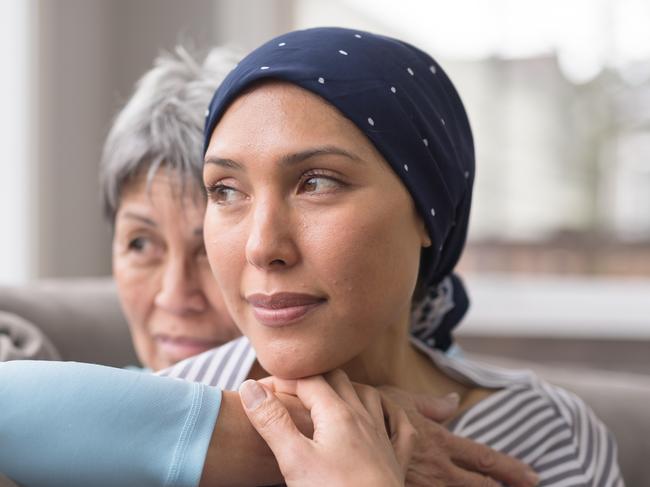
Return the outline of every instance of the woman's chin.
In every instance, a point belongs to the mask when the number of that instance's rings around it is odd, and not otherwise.
[[[307,361],[297,360],[290,358],[285,360],[280,356],[277,355],[265,361],[263,357],[258,357],[260,364],[268,374],[284,380],[292,380],[324,374],[336,368],[336,366],[326,362],[322,363],[313,360]]]

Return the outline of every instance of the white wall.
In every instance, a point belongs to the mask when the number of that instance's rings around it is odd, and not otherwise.
[[[34,191],[32,191],[32,158],[30,152],[30,142],[35,135],[29,132],[30,113],[33,107],[30,86],[34,45],[31,42],[30,33],[33,29],[35,3],[29,0],[6,0],[0,3],[0,46],[3,46],[3,71],[0,82],[0,145],[2,152],[0,159],[0,282],[23,282],[29,279],[33,272],[32,259],[34,251],[31,236],[32,232]]]
[[[291,27],[292,0],[191,0],[7,0],[0,3],[1,33],[6,65],[0,84],[3,156],[0,168],[0,283],[16,283],[35,278],[102,275],[110,272],[110,231],[102,216],[97,187],[99,158],[103,141],[115,113],[130,94],[134,83],[162,50],[171,50],[179,41],[201,52],[218,43],[228,42],[248,48]]]

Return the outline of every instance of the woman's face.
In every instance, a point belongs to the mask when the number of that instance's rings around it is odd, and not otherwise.
[[[203,228],[208,258],[227,305],[239,327],[252,341],[262,366],[277,377],[294,378],[320,373],[342,366],[372,346],[375,340],[393,328],[406,326],[419,266],[420,248],[430,242],[408,192],[378,152],[357,127],[319,97],[287,83],[266,83],[241,96],[229,107],[213,133],[206,156],[204,180],[210,194]]]
[[[202,230],[204,203],[187,186],[184,197],[179,185],[162,168],[155,176],[149,189],[144,176],[134,180],[123,192],[116,217],[113,244],[113,272],[122,306],[129,323],[136,351],[143,365],[158,370],[235,338],[240,334],[226,310],[206,259]]]

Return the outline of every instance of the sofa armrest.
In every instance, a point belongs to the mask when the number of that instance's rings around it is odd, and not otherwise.
[[[51,341],[63,360],[87,362],[121,367],[126,365],[138,363],[131,341],[126,321],[121,311],[114,284],[110,278],[95,278],[91,279],[66,279],[47,281],[41,281],[25,286],[0,286],[0,310],[17,315],[34,324]]]

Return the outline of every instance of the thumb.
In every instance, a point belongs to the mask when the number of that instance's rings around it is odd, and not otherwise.
[[[291,460],[290,456],[300,450],[299,444],[306,440],[293,421],[287,409],[277,397],[261,384],[254,380],[247,380],[239,388],[240,397],[246,414],[252,425],[269,446],[280,465],[285,464],[284,459]]]
[[[415,406],[419,413],[431,420],[438,422],[442,422],[450,418],[455,413],[458,408],[460,398],[457,393],[452,393],[442,397],[438,397],[427,394],[420,394],[415,397]]]

